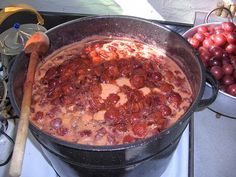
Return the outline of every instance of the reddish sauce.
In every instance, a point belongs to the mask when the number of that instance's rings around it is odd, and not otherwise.
[[[173,124],[181,117],[191,104],[192,100],[192,92],[190,86],[186,77],[176,63],[164,54],[161,50],[137,41],[133,41],[125,39],[112,39],[108,40],[93,41],[82,43],[78,43],[62,48],[55,52],[39,65],[35,77],[31,109],[31,122],[43,131],[63,140],[80,144],[99,145],[113,145],[133,142],[139,139],[150,137],[159,133]]]

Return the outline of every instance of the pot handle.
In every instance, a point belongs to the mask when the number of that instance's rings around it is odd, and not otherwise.
[[[219,86],[219,85],[217,81],[214,77],[210,72],[206,71],[206,81],[210,83],[211,84],[212,94],[209,98],[204,99],[200,100],[200,102],[198,104],[198,110],[200,110],[208,106],[214,102],[218,94]]]

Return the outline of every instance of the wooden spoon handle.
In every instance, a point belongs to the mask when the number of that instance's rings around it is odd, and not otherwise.
[[[32,87],[34,80],[36,67],[37,65],[39,56],[38,56],[37,52],[32,52],[30,57],[26,79],[24,86],[24,91],[23,98],[21,106],[21,110],[19,122],[18,127],[13,154],[10,166],[9,172],[10,176],[15,177],[17,177],[21,175],[22,163],[24,155],[26,141],[28,133],[29,118],[31,101],[32,91]]]

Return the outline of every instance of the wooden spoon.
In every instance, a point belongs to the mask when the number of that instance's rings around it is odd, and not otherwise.
[[[26,79],[24,85],[24,93],[22,102],[21,106],[21,110],[19,122],[18,127],[13,154],[10,166],[9,172],[10,176],[15,177],[17,177],[21,175],[22,163],[24,155],[26,141],[28,132],[29,118],[31,101],[32,91],[32,87],[34,80],[36,67],[38,63],[39,57],[40,55],[45,53],[48,51],[49,47],[49,40],[45,33],[39,32],[35,32],[29,39],[26,43],[25,47],[24,48],[25,53],[30,54],[31,54],[30,57]]]

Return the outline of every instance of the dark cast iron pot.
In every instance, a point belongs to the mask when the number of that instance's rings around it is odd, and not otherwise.
[[[99,17],[88,17],[79,19],[62,24],[49,30],[47,34],[51,42],[51,46],[47,56],[60,47],[76,42],[93,35],[110,35],[118,37],[128,37],[140,40],[148,44],[155,45],[165,50],[167,55],[171,57],[181,68],[185,73],[189,81],[193,91],[193,103],[184,115],[172,126],[158,135],[143,140],[139,140],[133,143],[121,145],[107,146],[95,146],[75,144],[63,141],[39,130],[34,125],[30,124],[30,129],[32,133],[42,146],[44,151],[55,169],[61,177],[84,176],[148,176],[152,169],[156,170],[155,176],[161,175],[166,168],[170,158],[174,151],[182,134],[194,112],[198,109],[207,106],[213,102],[217,96],[218,88],[217,82],[210,74],[206,72],[197,53],[183,37],[159,24],[150,22],[143,19],[124,16],[101,16]],[[16,59],[11,69],[9,79],[9,89],[10,99],[14,108],[18,113],[22,98],[22,90],[27,68],[29,57],[22,52]],[[204,91],[206,79],[212,84],[212,94],[210,98],[202,100],[202,96]]]

